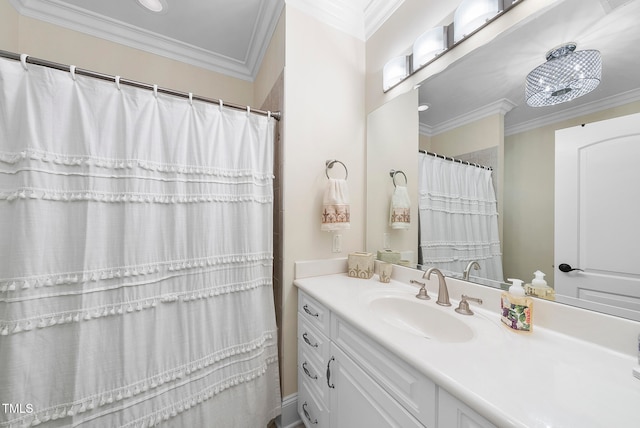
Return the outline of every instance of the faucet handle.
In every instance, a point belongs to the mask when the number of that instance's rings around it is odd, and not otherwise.
[[[409,283],[421,285],[421,287],[417,295],[416,294],[416,298],[424,300],[430,300],[431,298],[428,294],[426,288],[426,283],[425,283],[415,280],[411,279]]]
[[[473,315],[474,313],[470,308],[468,301],[473,301],[479,304],[483,303],[482,299],[471,297],[468,296],[463,294],[459,303],[459,306],[454,310],[457,312],[464,315]]]

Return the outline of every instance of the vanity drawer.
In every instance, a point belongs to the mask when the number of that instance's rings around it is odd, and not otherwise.
[[[298,409],[298,413],[306,428],[329,428],[330,424],[330,416],[328,408],[322,401],[317,398],[306,383],[299,383],[298,401],[297,403]]]
[[[327,336],[323,334],[309,322],[310,321],[299,316],[298,319],[298,341],[299,359],[302,353],[307,358],[313,360],[316,365],[320,367],[328,361],[329,355],[330,341]]]
[[[323,305],[299,289],[298,300],[298,310],[300,317],[306,320],[315,327],[322,333],[329,337],[330,329],[330,311]]]
[[[428,428],[434,428],[436,421],[436,401],[437,387],[433,382],[399,358],[371,339],[363,335],[356,329],[335,315],[332,320],[332,337],[334,342],[340,346],[345,353],[360,365],[362,369],[419,421]]]
[[[326,375],[328,361],[320,361],[299,347],[298,356],[298,379],[299,383],[305,383],[323,403],[328,404],[329,402],[329,390]]]

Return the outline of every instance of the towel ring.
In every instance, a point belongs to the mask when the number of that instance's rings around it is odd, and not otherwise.
[[[348,170],[345,164],[342,162],[338,160],[327,160],[326,162],[326,166],[325,173],[328,179],[330,178],[328,172],[329,169],[332,168],[335,163],[339,163],[340,164],[344,167],[345,171],[345,181],[348,177]]]
[[[408,181],[406,175],[403,171],[399,170],[397,171],[392,169],[391,171],[390,169],[390,176],[392,177],[393,181],[394,187],[397,187],[395,179],[397,174],[402,174],[403,177],[404,175],[405,181],[405,187],[408,183]]]

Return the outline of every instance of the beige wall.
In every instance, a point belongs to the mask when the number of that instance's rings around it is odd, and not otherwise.
[[[455,157],[461,154],[467,153],[501,145],[503,140],[504,116],[500,114],[495,114],[486,117],[439,134],[431,136],[430,141],[430,151],[443,155]]]
[[[19,44],[18,39],[18,24],[19,20],[17,11],[10,5],[8,0],[0,0],[0,49],[18,53],[18,48]]]
[[[253,105],[253,83],[230,77],[208,70],[128,47],[112,42],[20,15],[10,4],[8,0],[0,0],[0,49],[18,53],[25,53],[35,57],[65,64],[72,64],[78,67],[135,80],[164,87],[243,105]]]
[[[505,137],[505,154],[504,205],[503,264],[505,277],[515,277],[529,282],[533,277],[533,272],[539,269],[547,274],[546,279],[549,285],[553,287],[554,227],[554,184],[555,130],[640,112],[640,102],[634,102],[626,105],[571,119]]]
[[[431,148],[431,136],[420,134],[419,137],[419,150],[429,151],[433,151]]]
[[[263,58],[261,65],[253,85],[253,101],[252,105],[256,107],[261,107],[271,92],[278,79],[280,78],[284,67],[285,57],[285,14],[282,13],[275,29],[268,47]]]
[[[408,181],[417,181],[418,169],[417,151],[418,139],[418,130],[417,91],[413,90],[397,97],[368,115],[367,122],[367,181],[366,250],[375,254],[384,248],[384,234],[388,234],[389,249],[413,252],[413,258],[408,260],[413,264],[417,264],[418,230],[418,193],[416,187],[408,187],[411,203],[411,225],[409,230],[394,230],[389,227],[390,201],[394,191],[393,181],[389,173],[391,169],[404,172]],[[397,183],[404,185],[404,176],[396,176]],[[415,156],[407,156],[406,152],[413,152]]]
[[[297,347],[296,333],[297,293],[293,283],[295,261],[346,256],[349,252],[362,250],[364,246],[365,156],[364,72],[365,62],[364,42],[319,22],[294,7],[286,5],[286,53],[283,133],[284,141],[284,207],[283,338],[283,395],[288,395],[297,391],[296,353]],[[320,232],[320,216],[324,189],[326,185],[325,162],[329,159],[338,159],[346,165],[349,172],[348,182],[351,199],[351,229],[342,232],[342,253],[332,253],[332,233]],[[331,173],[341,177],[342,171],[339,167]]]

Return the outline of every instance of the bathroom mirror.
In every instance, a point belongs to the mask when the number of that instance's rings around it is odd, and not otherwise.
[[[530,283],[535,270],[544,271],[550,286],[559,272],[554,265],[554,143],[556,130],[630,114],[640,112],[640,77],[637,62],[640,57],[640,28],[635,17],[640,16],[640,0],[564,0],[527,19],[450,65],[443,71],[422,82],[418,90],[418,104],[429,103],[429,109],[419,114],[419,147],[403,148],[405,157],[416,164],[418,148],[445,155],[483,163],[483,158],[474,158],[473,154],[489,157],[493,163],[501,231],[504,278],[516,277]],[[544,62],[547,51],[565,42],[577,42],[577,49],[597,49],[602,53],[603,70],[601,83],[593,92],[570,102],[548,107],[527,107],[524,97],[525,75]],[[379,223],[372,228],[368,221],[376,216],[367,215],[367,249],[371,251],[381,248],[383,238],[391,239],[392,248],[417,251],[417,235],[414,248],[407,248],[408,240],[403,231],[382,230]],[[390,195],[368,185],[368,207],[383,197],[388,205]],[[368,181],[385,172],[370,167],[378,154],[368,150]],[[487,135],[486,126],[498,141],[478,144],[478,136]],[[495,286],[499,284],[475,278],[472,270],[471,280]],[[414,174],[409,181],[417,194],[417,178]],[[390,102],[374,112],[380,118],[382,109],[392,109]],[[561,296],[556,296],[557,301],[568,302]],[[412,212],[417,222],[417,207]],[[640,320],[639,314],[627,317]],[[570,303],[586,307],[580,301]],[[394,240],[404,246],[394,246]],[[452,138],[441,138],[448,133]]]

